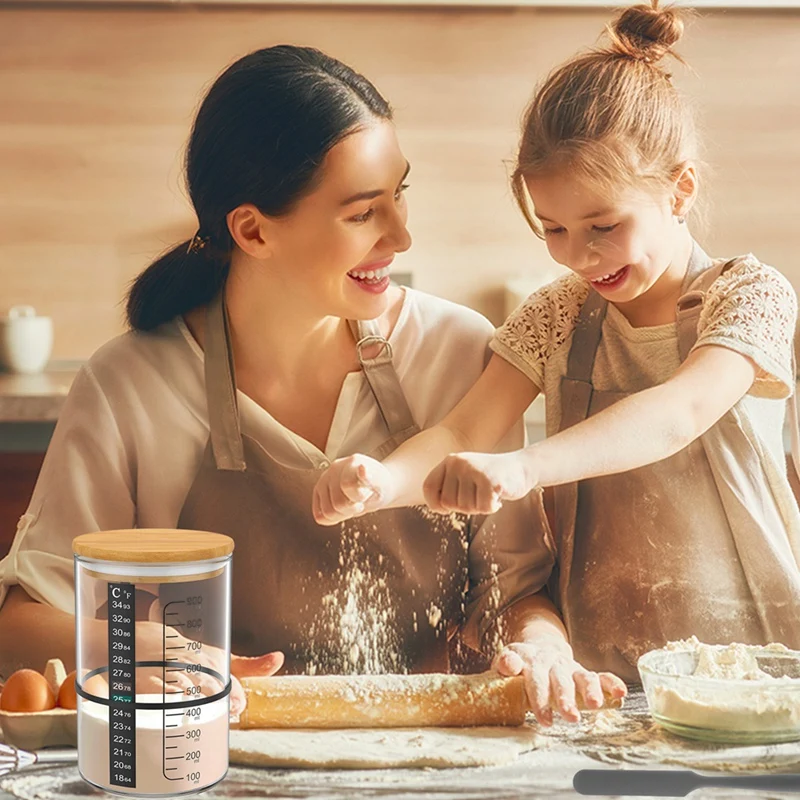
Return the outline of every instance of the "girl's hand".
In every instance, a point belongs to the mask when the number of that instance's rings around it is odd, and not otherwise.
[[[515,500],[523,497],[534,487],[518,453],[491,454],[475,453],[460,453],[448,456],[427,476],[423,487],[425,500],[431,510],[441,513],[456,512],[487,514],[498,511],[504,500]]]
[[[391,472],[377,460],[361,455],[354,455],[335,460],[319,479],[314,489],[312,504],[315,521],[322,525],[333,525],[343,521],[383,507],[391,497],[394,491],[394,482]]]
[[[579,693],[586,709],[598,709],[604,705],[604,693],[615,699],[622,698],[627,694],[627,687],[621,679],[610,673],[597,673],[587,670],[574,660],[571,647],[562,639],[552,636],[543,636],[532,642],[508,644],[495,658],[491,667],[500,674],[507,677],[523,675],[528,704],[541,725],[550,726],[553,722],[553,709],[557,710],[562,718],[573,723],[581,720],[576,700]]]

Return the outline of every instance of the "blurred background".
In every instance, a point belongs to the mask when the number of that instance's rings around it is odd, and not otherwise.
[[[185,198],[182,176],[183,150],[200,94],[226,65],[250,50],[282,42],[317,46],[365,73],[394,106],[401,145],[413,166],[408,197],[413,248],[394,263],[414,287],[476,308],[496,324],[531,290],[560,273],[513,205],[507,180],[522,111],[538,80],[577,49],[593,44],[610,17],[613,4],[564,0],[559,3],[437,5],[417,2],[385,4],[189,2],[29,2],[0,2],[0,317],[21,303],[52,319],[53,342],[50,365],[38,375],[0,375],[0,556],[26,503],[61,403],[76,367],[105,341],[123,331],[122,300],[129,282],[161,250],[192,235],[197,223]],[[706,224],[693,232],[713,256],[751,252],[781,270],[800,288],[800,82],[800,2],[715,2],[687,4],[701,8],[678,48],[691,70],[673,61],[675,81],[693,101],[704,138],[709,169],[703,173]]]

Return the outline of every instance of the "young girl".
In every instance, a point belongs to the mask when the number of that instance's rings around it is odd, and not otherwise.
[[[782,437],[785,402],[794,390],[793,340],[797,297],[785,277],[750,254],[730,261],[710,259],[694,241],[685,222],[699,191],[696,140],[689,113],[660,62],[680,38],[683,28],[678,10],[651,4],[625,9],[608,31],[610,44],[573,58],[547,77],[527,110],[513,183],[514,194],[531,228],[546,241],[552,257],[571,272],[530,296],[496,333],[491,345],[494,356],[473,389],[441,424],[417,436],[380,463],[360,457],[340,460],[324,475],[315,492],[315,517],[326,524],[369,510],[422,501],[421,476],[444,458],[424,482],[424,499],[436,511],[486,512],[544,486],[558,559],[549,587],[562,612],[577,661],[635,681],[637,658],[647,650],[693,634],[710,643],[779,641],[800,647],[800,515],[787,478]],[[546,394],[547,440],[509,454],[486,454],[540,392]]]

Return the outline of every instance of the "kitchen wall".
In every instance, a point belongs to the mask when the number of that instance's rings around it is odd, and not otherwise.
[[[414,248],[395,263],[413,274],[414,286],[478,308],[498,324],[503,316],[503,282],[512,276],[540,274],[551,266],[543,247],[527,230],[510,199],[504,162],[513,156],[519,116],[537,78],[577,48],[592,43],[609,15],[604,10],[484,9],[459,10],[284,7],[33,7],[0,4],[0,314],[15,303],[30,303],[56,320],[55,358],[83,358],[122,329],[121,300],[128,282],[160,250],[192,233],[195,226],[181,187],[181,153],[200,93],[227,63],[252,49],[280,42],[313,44],[347,61],[370,77],[395,106],[401,142],[413,166],[409,198]],[[707,184],[709,229],[700,237],[714,255],[752,251],[783,270],[800,289],[800,261],[797,257],[800,189],[800,11],[712,11],[694,21],[680,49],[696,75],[675,64],[676,80],[696,100],[713,170]]]

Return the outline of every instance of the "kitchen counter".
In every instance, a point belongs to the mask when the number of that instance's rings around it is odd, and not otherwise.
[[[80,362],[53,362],[44,373],[29,375],[0,372],[0,423],[35,423],[56,421],[74,379],[80,366]]]
[[[358,798],[426,798],[438,800],[499,800],[507,798],[579,798],[572,788],[572,778],[577,770],[611,768],[674,769],[686,766],[708,773],[721,771],[741,775],[750,772],[795,772],[800,766],[800,743],[755,747],[727,747],[683,740],[660,729],[650,718],[643,693],[635,687],[623,710],[588,714],[580,725],[558,724],[541,734],[538,746],[511,765],[491,768],[351,771],[274,770],[231,767],[224,781],[201,795],[186,795],[218,800],[241,797],[320,798],[327,800],[352,800]],[[0,800],[19,798],[26,800],[83,800],[87,797],[109,797],[81,780],[76,766],[46,768],[0,779]],[[796,798],[795,794],[774,791],[756,792],[751,790],[701,789],[692,794],[692,798],[770,798],[774,800]]]

